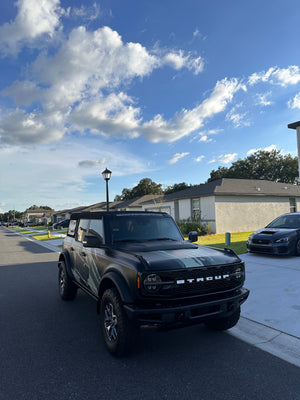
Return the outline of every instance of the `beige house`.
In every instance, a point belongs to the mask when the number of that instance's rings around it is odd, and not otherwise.
[[[47,224],[48,223],[51,221],[51,217],[53,213],[53,211],[40,208],[38,208],[33,210],[27,209],[25,212],[25,222],[30,222]]]
[[[176,221],[192,218],[196,219],[203,224],[209,224],[211,229],[215,233],[251,231],[265,226],[275,218],[283,213],[300,211],[300,186],[289,184],[260,180],[230,179],[220,179],[209,183],[203,184],[164,196],[158,197],[154,200],[143,203],[143,209],[151,211],[165,211],[174,217]]]

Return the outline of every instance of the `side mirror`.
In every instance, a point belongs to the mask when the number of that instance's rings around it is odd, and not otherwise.
[[[83,241],[83,245],[84,247],[97,248],[102,246],[103,244],[103,239],[97,236],[91,235],[86,235]]]
[[[193,231],[189,233],[188,238],[190,242],[197,242],[198,240],[198,233],[197,231]]]

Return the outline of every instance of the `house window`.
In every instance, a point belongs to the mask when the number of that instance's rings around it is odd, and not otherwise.
[[[192,199],[192,218],[197,221],[200,221],[200,199]]]
[[[296,212],[297,210],[296,202],[296,198],[289,198],[290,208],[290,212]]]

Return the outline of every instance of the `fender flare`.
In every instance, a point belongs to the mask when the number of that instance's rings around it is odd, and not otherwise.
[[[111,271],[107,273],[102,277],[98,292],[99,300],[97,308],[97,309],[99,313],[99,304],[101,300],[102,295],[106,289],[113,287],[115,287],[117,290],[123,303],[133,303],[133,299],[128,286],[124,278],[118,273],[114,271]]]
[[[58,264],[58,267],[60,262],[60,261],[64,261],[67,271],[68,274],[73,277],[73,276],[70,265],[71,265],[71,263],[70,256],[68,252],[64,251],[65,252],[60,253]]]

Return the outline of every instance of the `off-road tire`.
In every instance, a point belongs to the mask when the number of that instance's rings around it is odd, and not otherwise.
[[[204,324],[211,329],[218,330],[220,331],[227,330],[235,326],[239,320],[240,316],[240,307],[233,312],[233,313],[226,317],[215,319],[208,320],[208,321]]]
[[[120,296],[116,288],[110,288],[103,293],[100,306],[100,317],[101,329],[104,341],[108,351],[115,356],[123,356],[127,355],[132,351],[132,347],[137,335],[138,328],[133,322],[129,320],[124,309]]]
[[[67,272],[66,266],[64,261],[60,261],[59,263],[58,270],[58,287],[60,296],[62,299],[67,301],[72,300],[76,297],[78,287],[73,283]]]

